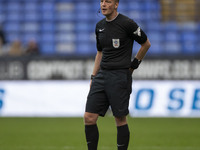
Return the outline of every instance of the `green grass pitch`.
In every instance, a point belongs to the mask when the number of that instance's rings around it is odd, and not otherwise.
[[[0,150],[87,150],[85,139],[84,131],[83,118],[0,118]],[[200,150],[200,118],[129,118],[128,119],[131,135],[129,147],[129,150]],[[116,132],[115,123],[113,118],[108,116],[103,118],[99,118],[98,123],[99,131],[100,133],[99,146],[98,150],[117,150],[116,145]]]

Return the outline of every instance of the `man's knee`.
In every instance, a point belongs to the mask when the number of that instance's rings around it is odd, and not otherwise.
[[[91,125],[96,124],[96,122],[98,118],[99,115],[98,114],[85,112],[84,117],[84,121],[85,125]]]
[[[127,122],[126,116],[121,116],[123,117],[115,117],[116,125],[118,126],[122,126],[128,123]]]

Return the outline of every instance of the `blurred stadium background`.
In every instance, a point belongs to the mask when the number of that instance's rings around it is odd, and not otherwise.
[[[65,79],[88,79],[90,75],[93,62],[96,51],[94,29],[97,22],[104,17],[98,12],[99,8],[99,1],[97,0],[15,0],[0,0],[0,22],[3,38],[0,48],[0,53],[1,57],[0,62],[1,67],[0,76],[0,80],[12,80]],[[151,41],[152,45],[146,57],[149,61],[144,62],[142,67],[135,75],[135,79],[177,79],[200,80],[200,74],[199,58],[200,54],[200,21],[199,10],[200,4],[199,0],[122,0],[120,2],[119,11],[133,19],[144,29]],[[133,55],[135,54],[139,47],[137,43],[134,44]],[[71,70],[70,73],[64,73],[65,68]],[[45,71],[48,75],[38,76]]]
[[[84,55],[89,56],[94,56],[95,52],[95,40],[94,33],[95,23],[103,17],[98,14],[99,4],[99,0],[41,0],[0,0],[0,21],[3,27],[1,28],[5,31],[6,39],[9,43],[11,43],[16,40],[20,40],[23,44],[27,44],[31,40],[36,40],[40,47],[40,55],[65,55],[80,56]],[[119,12],[127,15],[132,18],[147,32],[152,43],[151,52],[147,55],[157,55],[164,56],[169,55],[194,56],[200,53],[199,38],[200,28],[199,5],[199,0],[133,0],[135,1],[127,0],[120,1]]]
[[[51,149],[56,150],[75,149],[79,150],[86,149],[83,130],[82,119],[86,99],[89,88],[89,79],[93,68],[94,58],[96,53],[95,36],[94,32],[96,23],[104,17],[98,11],[100,7],[99,0],[0,0],[0,134],[0,150],[12,150],[33,149],[42,150]],[[131,149],[140,150],[200,150],[199,142],[200,136],[199,130],[200,122],[200,12],[200,0],[120,0],[119,12],[124,14],[135,20],[147,34],[150,40],[152,45],[139,69],[134,72],[133,77],[133,91],[130,100],[130,129],[135,132],[135,143],[130,143]],[[111,140],[116,131],[110,126],[108,131],[107,126],[115,124],[109,119],[103,118],[100,122],[100,128],[106,138],[100,140],[100,150],[108,150],[115,149],[115,139]],[[134,56],[140,46],[134,42],[133,54]],[[34,117],[57,117],[53,118],[32,118]],[[33,117],[31,118],[10,118],[12,117]],[[78,117],[76,118],[65,118],[67,117]],[[77,137],[81,138],[77,142]]]

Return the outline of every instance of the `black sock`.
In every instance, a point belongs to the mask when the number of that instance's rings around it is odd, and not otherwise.
[[[85,125],[85,133],[87,142],[88,150],[97,150],[97,148],[99,136],[98,128],[96,124],[94,125]]]
[[[120,126],[117,127],[117,144],[118,150],[127,150],[128,148],[129,141],[130,135],[129,129],[127,123],[126,125]]]

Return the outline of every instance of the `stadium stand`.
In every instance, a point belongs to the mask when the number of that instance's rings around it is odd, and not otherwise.
[[[102,19],[104,17],[98,12],[99,8],[99,0],[41,0],[0,0],[0,23],[3,24],[4,29],[8,43],[11,43],[17,39],[21,41],[24,44],[33,39],[38,42],[40,49],[42,55],[57,55],[61,54],[78,56],[83,55],[93,56],[96,52],[95,47],[95,38],[94,31],[96,22]],[[200,54],[200,23],[199,16],[195,16],[197,11],[196,7],[199,6],[198,0],[173,0],[175,1],[167,0],[124,0],[120,2],[119,11],[133,19],[143,28],[149,37],[152,44],[151,51],[148,55],[158,55],[160,56],[168,54],[190,55],[195,55]],[[180,6],[187,6],[185,9]],[[187,13],[183,13],[186,9]],[[136,49],[140,46],[136,45]]]

